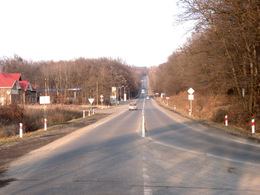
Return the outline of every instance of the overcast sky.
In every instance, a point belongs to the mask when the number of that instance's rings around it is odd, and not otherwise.
[[[0,57],[11,57],[15,54],[20,56],[25,59],[34,61],[45,60],[71,60],[79,57],[92,58],[104,57],[119,58],[129,65],[140,66],[149,66],[158,65],[167,61],[169,55],[185,42],[185,29],[181,26],[176,26],[175,16],[179,10],[176,4],[177,0],[0,0]]]

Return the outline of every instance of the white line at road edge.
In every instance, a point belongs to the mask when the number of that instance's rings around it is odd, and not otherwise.
[[[193,125],[188,125],[183,123],[170,114],[171,111],[169,111],[164,108],[159,106],[157,102],[153,102],[153,105],[159,110],[174,120],[189,128],[191,128],[195,131],[205,134],[209,136],[214,137],[211,133],[207,132],[207,130],[205,131],[198,129],[198,127],[194,127]],[[241,141],[237,140],[222,136],[222,140],[223,139],[239,143],[246,145],[248,145],[256,147],[260,147],[260,145],[259,144],[251,143],[245,141]],[[201,123],[197,123],[200,125],[206,128],[208,128],[208,127]],[[178,115],[180,117],[184,117],[182,116],[177,113],[172,113]],[[191,119],[186,118],[184,119],[189,120],[193,121]],[[154,101],[156,100],[151,100]],[[216,127],[211,127],[214,128]]]
[[[107,121],[104,121],[100,123],[93,127],[93,129],[109,121],[110,120],[105,120]]]
[[[146,182],[149,178],[148,171],[146,167],[145,168],[145,163],[143,162],[146,162],[146,158],[144,154],[143,153],[142,159],[143,161],[142,166],[143,182],[144,184],[143,185],[144,195],[152,195],[152,189],[147,187],[148,185],[148,183]],[[143,152],[144,150],[144,146],[142,146],[143,148]]]
[[[257,163],[252,163],[243,161],[235,160],[223,157],[217,156],[207,153],[206,153],[195,151],[190,150],[179,147],[174,146],[161,142],[155,140],[150,137],[147,139],[149,139],[154,142],[158,144],[159,144],[172,148],[180,150],[191,153],[201,155],[207,156],[215,158],[229,161],[238,163],[245,164],[249,165],[258,166],[260,167],[260,165]]]

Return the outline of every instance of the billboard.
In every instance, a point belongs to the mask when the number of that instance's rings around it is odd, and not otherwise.
[[[112,87],[112,96],[116,96],[117,91],[116,87]]]

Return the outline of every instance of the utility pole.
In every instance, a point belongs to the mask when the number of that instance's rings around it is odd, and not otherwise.
[[[126,101],[126,90],[125,90],[127,86],[124,86],[124,101]]]
[[[45,77],[45,96],[47,96],[46,85],[46,81],[47,79]]]
[[[97,101],[97,106],[98,104],[99,97],[98,94],[98,79],[96,85],[97,91],[97,95],[96,93],[97,97],[96,95],[97,99],[96,97]]]

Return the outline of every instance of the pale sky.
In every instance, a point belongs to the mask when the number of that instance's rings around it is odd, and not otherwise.
[[[39,61],[40,60],[72,60],[79,57],[90,58],[109,57],[122,59],[127,65],[142,66],[149,66],[158,65],[167,61],[169,55],[185,42],[187,36],[184,27],[180,26],[176,26],[175,16],[179,10],[176,4],[177,0],[0,0],[0,57],[11,57],[15,54],[27,60]]]

